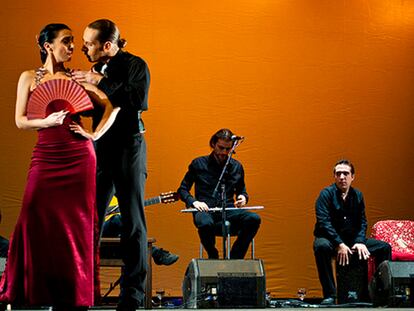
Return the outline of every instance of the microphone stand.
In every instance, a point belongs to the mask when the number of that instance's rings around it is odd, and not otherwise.
[[[231,149],[227,157],[227,159],[219,178],[216,186],[213,192],[213,197],[218,198],[218,191],[220,186],[221,190],[220,196],[218,200],[220,203],[222,212],[222,226],[223,248],[223,259],[230,259],[230,250],[226,247],[228,234],[230,233],[230,224],[227,220],[226,209],[226,194],[224,176],[231,158],[234,153],[236,148],[240,145],[243,139],[239,140],[235,140]],[[227,253],[226,250],[227,249]]]

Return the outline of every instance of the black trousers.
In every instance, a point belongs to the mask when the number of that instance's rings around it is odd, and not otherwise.
[[[0,237],[0,257],[2,257],[7,258],[8,254],[9,244],[9,240],[1,236]]]
[[[146,271],[147,245],[147,233],[144,209],[144,195],[147,172],[146,165],[146,143],[143,134],[137,134],[128,139],[122,138],[122,141],[115,141],[110,144],[106,141],[96,143],[97,159],[97,203],[100,232],[104,221],[105,212],[115,192],[117,197],[122,219],[121,240],[121,254],[124,264],[122,271],[119,305],[123,305],[127,307],[139,307],[144,300]]]
[[[318,271],[320,282],[322,286],[324,298],[333,297],[337,296],[333,273],[331,259],[337,255],[336,248],[327,238],[320,238],[316,237],[314,241],[313,248]],[[391,246],[387,243],[379,240],[368,238],[365,244],[372,257],[373,255],[377,265],[377,266],[385,260],[391,260]],[[352,247],[354,245],[347,245],[348,247]]]
[[[249,245],[256,234],[260,226],[261,220],[259,215],[245,210],[232,210],[227,212],[227,220],[231,223],[230,228],[230,233],[233,235],[237,235],[237,239],[233,244],[230,254],[230,259],[243,259],[248,249]],[[215,212],[211,213],[207,212],[196,212],[193,219],[196,227],[197,227],[201,242],[207,252],[210,259],[218,259],[218,251],[215,246],[215,235],[221,235],[221,230],[222,216],[221,212]]]

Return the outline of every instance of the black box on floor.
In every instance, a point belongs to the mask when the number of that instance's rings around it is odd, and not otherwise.
[[[380,264],[370,284],[369,290],[374,306],[403,307],[414,307],[414,261],[401,261],[399,262],[385,261]]]
[[[356,253],[350,256],[350,260],[349,265],[343,266],[339,265],[338,260],[336,263],[337,294],[337,296],[339,305],[340,304],[360,302],[365,302],[369,301],[368,288],[368,266],[366,260],[360,260],[357,253]]]
[[[265,273],[262,260],[257,259],[253,260],[223,260],[193,259],[190,263],[186,271],[183,282],[183,297],[184,307],[189,308],[263,308],[266,306],[265,292],[266,290],[265,281]]]

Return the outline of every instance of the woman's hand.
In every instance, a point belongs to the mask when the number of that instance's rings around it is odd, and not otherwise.
[[[45,124],[45,127],[53,127],[57,126],[62,125],[65,118],[69,111],[63,110],[60,111],[52,113],[49,115],[44,119],[43,120]]]
[[[72,122],[69,126],[70,130],[88,139],[94,140],[94,135],[89,133],[80,125],[74,122]]]
[[[93,135],[94,135],[94,140],[97,140],[104,135],[114,122],[118,113],[121,109],[118,107],[113,108],[111,104],[107,100],[107,105],[106,105],[104,113],[100,123],[98,125]]]

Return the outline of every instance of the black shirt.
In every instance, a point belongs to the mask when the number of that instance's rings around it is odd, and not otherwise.
[[[198,201],[204,202],[210,207],[218,207],[219,205],[217,198],[213,197],[213,193],[221,173],[224,165],[219,164],[212,153],[208,156],[204,156],[194,159],[190,165],[188,171],[185,175],[178,190],[181,199],[185,202],[187,207],[192,207],[193,202],[197,200]],[[234,206],[234,196],[244,195],[248,201],[248,195],[246,191],[243,168],[240,162],[232,158],[230,161],[225,174],[224,175],[224,179],[226,194],[226,207]],[[193,184],[195,184],[195,199],[190,193]]]
[[[99,83],[98,86],[108,97],[114,107],[120,107],[121,109],[114,123],[104,137],[112,136],[112,139],[122,137],[139,133],[140,112],[148,109],[148,94],[150,82],[150,76],[148,67],[144,60],[125,51],[119,50],[117,54],[107,63],[104,76]],[[94,66],[95,71],[100,71],[104,63],[99,63]]]
[[[361,192],[354,188],[350,188],[345,201],[342,198],[342,191],[334,184],[322,190],[316,202],[316,216],[317,220],[314,231],[315,237],[323,237],[328,239],[336,246],[344,242],[348,247],[352,247],[356,243],[366,243],[366,238],[367,222],[365,212],[365,206],[363,196]]]

